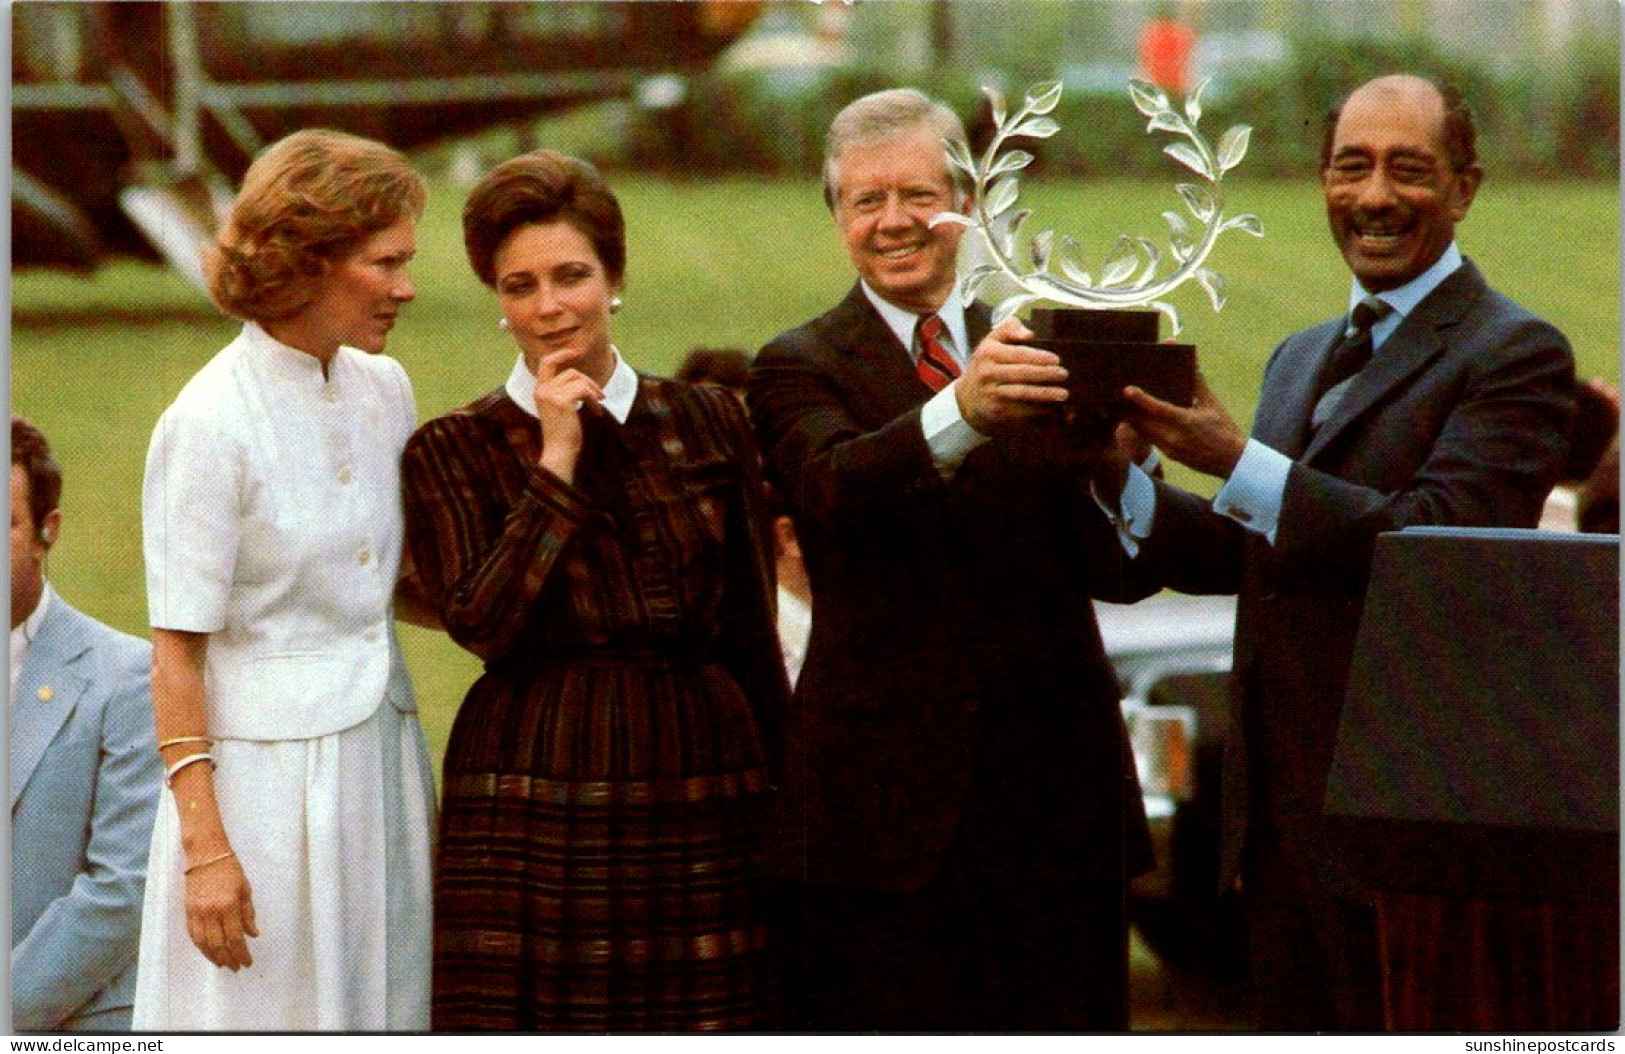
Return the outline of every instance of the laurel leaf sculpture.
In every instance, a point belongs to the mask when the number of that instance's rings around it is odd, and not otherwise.
[[[1177,110],[1165,92],[1149,82],[1130,80],[1128,93],[1137,109],[1148,118],[1147,134],[1161,132],[1181,137],[1162,149],[1201,180],[1175,184],[1184,209],[1161,213],[1168,226],[1166,253],[1154,238],[1119,236],[1093,279],[1076,240],[1047,228],[1033,235],[1023,254],[1019,236],[1032,211],[1017,208],[1018,174],[1035,160],[1031,152],[1005,146],[1011,138],[1051,138],[1061,126],[1049,116],[1059,103],[1063,87],[1058,80],[1030,87],[1018,109],[1010,113],[1001,92],[986,86],[995,125],[993,137],[980,158],[973,158],[963,143],[946,142],[949,162],[973,182],[973,198],[969,213],[942,212],[930,223],[959,223],[981,236],[992,262],[976,266],[961,278],[959,293],[965,303],[971,302],[989,279],[1000,274],[1018,290],[995,306],[992,319],[995,325],[1036,301],[1086,308],[1124,308],[1150,306],[1166,315],[1176,336],[1182,327],[1179,312],[1165,298],[1192,277],[1207,293],[1215,311],[1222,310],[1227,297],[1224,279],[1205,264],[1221,233],[1236,229],[1261,238],[1264,229],[1256,214],[1226,216],[1223,180],[1245,157],[1252,130],[1246,125],[1232,126],[1212,146],[1198,130],[1204,80]],[[1164,260],[1173,265],[1164,273]]]

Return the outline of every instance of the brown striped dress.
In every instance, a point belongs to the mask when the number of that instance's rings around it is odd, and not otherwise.
[[[757,454],[741,407],[727,392],[639,376],[638,393],[624,426],[603,413],[584,418],[586,436],[573,487],[537,466],[540,426],[501,389],[421,427],[405,448],[403,472],[409,543],[420,576],[450,635],[486,662],[455,719],[447,751],[435,896],[434,1029],[455,1031],[763,1029],[776,1025],[759,860],[768,814],[769,768],[765,751],[788,696],[772,616],[771,540]]]

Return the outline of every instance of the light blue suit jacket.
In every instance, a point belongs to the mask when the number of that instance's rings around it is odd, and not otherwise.
[[[95,621],[55,596],[29,648],[17,683],[11,711],[10,784],[12,823],[12,1015],[16,1030],[63,1031],[78,1028],[128,1028],[149,844],[163,771],[155,747],[150,691],[150,645]]]

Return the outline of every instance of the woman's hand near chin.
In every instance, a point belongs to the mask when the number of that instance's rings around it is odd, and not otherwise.
[[[543,442],[539,465],[568,483],[573,483],[574,471],[582,449],[583,433],[578,413],[585,403],[598,404],[603,398],[603,389],[584,372],[562,364],[577,355],[575,349],[564,349],[544,356],[538,364],[533,396],[541,425]]]

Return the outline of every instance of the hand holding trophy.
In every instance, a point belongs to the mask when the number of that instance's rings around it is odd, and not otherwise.
[[[966,213],[942,212],[931,223],[961,223],[981,237],[988,260],[973,267],[961,278],[960,296],[968,304],[995,275],[1016,290],[995,305],[992,321],[996,325],[1030,305],[1046,302],[1060,307],[1034,307],[1029,322],[1037,343],[1059,355],[1069,374],[1069,418],[1096,439],[1118,418],[1122,388],[1132,384],[1168,401],[1188,406],[1194,396],[1195,348],[1190,345],[1158,343],[1159,313],[1168,318],[1173,336],[1182,330],[1181,318],[1167,296],[1193,276],[1208,294],[1216,312],[1227,300],[1224,279],[1205,264],[1221,233],[1234,229],[1262,237],[1262,223],[1253,213],[1225,216],[1224,177],[1244,158],[1252,130],[1246,125],[1232,126],[1213,147],[1200,132],[1202,82],[1178,111],[1160,87],[1133,79],[1128,88],[1135,106],[1149,118],[1147,132],[1167,132],[1182,137],[1163,148],[1201,180],[1175,184],[1185,210],[1161,213],[1168,225],[1167,254],[1153,238],[1119,235],[1095,278],[1082,264],[1080,247],[1073,237],[1044,228],[1023,247],[1020,238],[1032,210],[1016,208],[1019,171],[1032,163],[1035,157],[1024,149],[1004,149],[1011,138],[1051,138],[1061,127],[1051,116],[1063,93],[1060,82],[1043,83],[1027,91],[1022,105],[1010,113],[1000,92],[984,87],[992,106],[995,133],[978,159],[960,144],[947,143],[949,163],[971,178],[974,194]],[[1017,262],[1025,247],[1031,267]]]

